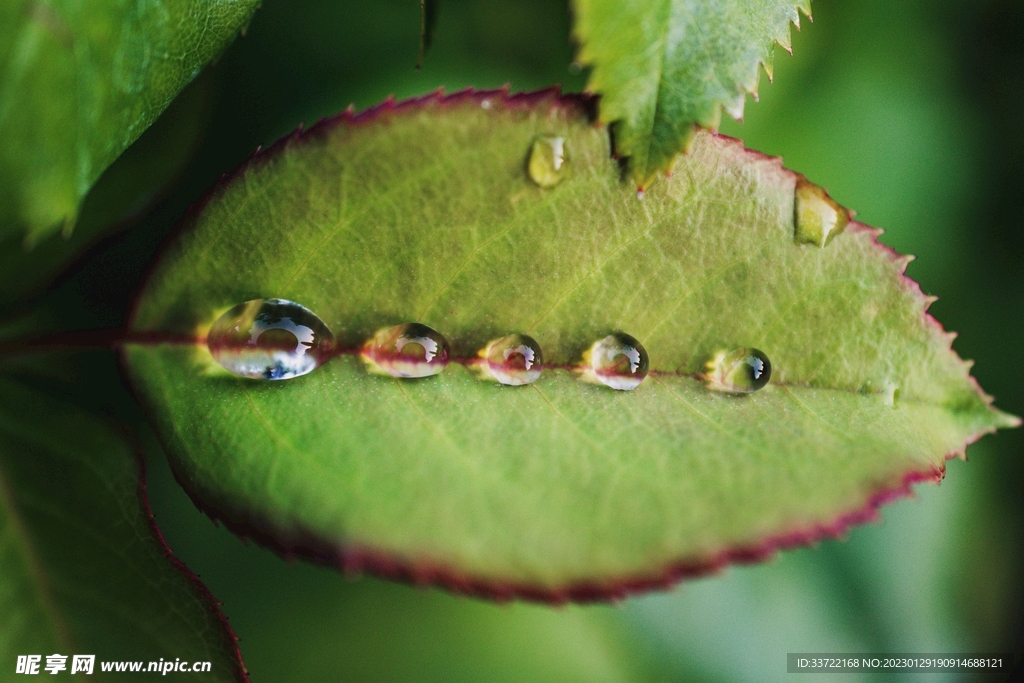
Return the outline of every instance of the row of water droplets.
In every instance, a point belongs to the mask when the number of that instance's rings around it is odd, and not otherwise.
[[[271,380],[288,379],[308,374],[331,358],[335,352],[335,336],[317,315],[299,304],[282,299],[258,299],[239,304],[221,315],[212,326],[207,336],[207,345],[214,359],[231,373],[244,377]],[[380,330],[362,346],[360,354],[372,372],[400,378],[422,378],[442,373],[452,359],[448,340],[436,330],[421,323],[405,323]],[[616,390],[633,390],[639,385],[649,373],[649,356],[640,342],[628,334],[615,332],[595,342],[585,353],[576,370],[584,381],[602,384]],[[530,385],[541,377],[544,355],[538,342],[526,334],[510,334],[489,342],[468,365],[483,378],[512,386]],[[707,384],[710,389],[730,393],[750,393],[767,385],[771,375],[771,364],[764,353],[756,349],[740,348],[729,353],[721,352],[708,362]]]
[[[299,304],[281,299],[260,299],[239,304],[222,315],[211,328],[207,340],[211,354],[224,368],[239,376],[274,380],[297,377],[311,372],[329,359],[334,351],[334,335],[316,315]],[[438,331],[419,323],[406,323],[379,331],[360,351],[372,371],[402,378],[426,377],[442,372],[451,359],[449,343]],[[649,360],[643,345],[628,334],[617,332],[597,341],[585,353],[577,369],[582,379],[620,390],[634,390],[648,374]],[[513,386],[529,384],[539,380],[543,366],[542,350],[535,339],[523,334],[511,334],[490,342],[469,365],[484,378]],[[851,215],[821,188],[800,178],[796,185],[794,209],[795,242],[823,247],[846,228]],[[754,348],[742,348],[717,354],[708,362],[705,378],[710,389],[731,393],[752,393],[769,383],[772,364],[764,353]],[[526,173],[537,186],[550,190],[572,175],[565,137],[544,134],[533,138],[526,163]]]

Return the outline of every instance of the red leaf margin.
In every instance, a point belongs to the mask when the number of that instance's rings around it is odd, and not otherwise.
[[[149,501],[147,490],[147,471],[143,447],[129,431],[123,430],[122,435],[133,447],[137,463],[138,488],[137,494],[141,511],[150,529],[154,539],[159,546],[165,558],[178,572],[182,574],[192,587],[200,600],[209,610],[222,630],[225,647],[235,664],[233,674],[237,683],[250,683],[249,673],[244,663],[238,643],[241,641],[232,628],[227,617],[220,609],[223,605],[202,581],[197,574],[193,573],[183,561],[173,553],[157,523]]]
[[[370,546],[335,544],[304,528],[276,529],[269,521],[248,512],[213,506],[191,487],[187,477],[169,457],[173,475],[199,510],[244,540],[250,539],[287,559],[301,559],[356,575],[363,572],[416,586],[437,586],[458,594],[501,602],[517,599],[554,605],[614,601],[651,590],[668,589],[683,580],[716,573],[733,564],[752,564],[765,561],[785,550],[815,545],[819,541],[844,538],[852,527],[879,520],[882,506],[913,495],[913,485],[924,482],[940,483],[945,475],[945,462],[937,467],[910,471],[876,488],[861,505],[839,515],[827,524],[816,523],[766,537],[756,544],[723,549],[706,557],[675,562],[655,571],[602,582],[577,582],[558,588],[474,577],[437,561],[404,559]],[[546,105],[554,109],[571,109],[598,127],[597,110],[599,96],[591,94],[562,94],[558,87],[511,94],[507,86],[492,90],[465,89],[445,95],[443,88],[423,96],[398,101],[392,96],[381,103],[357,113],[352,106],[337,115],[321,119],[306,130],[302,125],[266,148],[258,148],[234,170],[225,174],[198,200],[191,205],[158,254],[192,224],[196,216],[236,178],[292,145],[326,134],[338,126],[360,126],[429,106],[454,107],[470,103],[486,108],[531,109]],[[898,270],[903,283],[923,304],[924,323],[946,339],[950,353],[956,333],[949,333],[926,310],[937,298],[928,296],[904,272],[912,257],[904,256],[877,240],[884,231],[851,220],[847,230],[869,232],[873,244]],[[161,338],[160,333],[127,332],[125,341],[133,343],[195,343],[197,339]],[[957,457],[966,459],[966,447],[996,427],[991,427],[971,437],[961,450],[946,454],[945,461]],[[148,275],[137,290],[129,317],[129,330],[133,327],[138,301],[148,282]],[[988,406],[994,401],[967,372],[968,379]],[[747,149],[749,153],[782,166],[782,159]],[[1022,420],[1007,415],[1008,426],[1019,426]],[[743,141],[715,133],[719,137],[743,146]],[[127,360],[122,352],[122,367],[128,380]],[[962,361],[969,371],[972,361]]]
[[[844,538],[852,527],[881,520],[879,507],[913,495],[913,484],[925,482],[939,483],[945,477],[945,465],[932,469],[911,471],[892,484],[880,486],[862,506],[841,514],[829,524],[815,524],[766,538],[757,544],[725,549],[701,559],[678,561],[652,573],[641,573],[601,582],[575,582],[560,588],[549,588],[525,583],[478,578],[441,563],[427,560],[411,561],[368,546],[336,545],[307,530],[277,531],[263,519],[243,513],[234,513],[208,504],[191,489],[172,461],[172,472],[194,504],[216,524],[220,524],[243,540],[251,539],[287,560],[300,559],[355,575],[364,573],[418,587],[440,587],[457,594],[500,602],[519,600],[555,605],[616,601],[653,590],[668,590],[683,580],[716,574],[730,565],[746,565],[767,561],[782,551],[814,545],[821,541]],[[945,458],[963,457],[963,453],[952,453]]]

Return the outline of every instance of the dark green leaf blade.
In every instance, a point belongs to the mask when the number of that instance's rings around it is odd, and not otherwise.
[[[257,0],[168,0],[152,3],[80,3],[16,0],[0,6],[0,236],[24,234],[30,243],[63,228],[67,233],[75,222],[81,201],[99,176],[153,121],[181,89],[242,30],[257,7]]]
[[[904,261],[876,244],[874,231],[855,223],[823,249],[794,243],[795,173],[729,139],[702,134],[668,180],[639,201],[621,186],[604,131],[590,125],[580,104],[545,93],[508,99],[494,92],[431,97],[328,124],[284,141],[217,190],[157,268],[137,306],[134,329],[202,338],[212,321],[229,306],[253,298],[280,297],[300,302],[319,314],[348,349],[355,349],[378,328],[407,321],[425,322],[447,334],[456,356],[468,360],[489,340],[515,330],[537,338],[551,366],[537,385],[512,389],[479,381],[461,364],[428,381],[398,381],[369,375],[356,356],[345,354],[305,377],[284,382],[242,381],[217,368],[203,344],[137,344],[126,347],[126,362],[170,449],[180,480],[213,514],[279,548],[481,593],[584,598],[657,582],[840,531],[911,481],[940,477],[944,460],[981,434],[1017,421],[991,408],[950,348],[950,337],[924,313],[928,301],[902,273]],[[582,383],[567,369],[592,342],[617,328],[639,337],[651,354],[652,377],[630,394]],[[753,345],[769,353],[776,370],[770,386],[740,399],[710,392],[697,377],[716,350]],[[524,172],[524,156],[536,134],[565,135],[573,176],[551,191],[533,186]]]
[[[11,379],[0,377],[0,614],[0,665],[13,674],[17,655],[33,654],[48,655],[56,653],[68,656],[66,675],[71,669],[71,654],[96,655],[94,675],[105,680],[100,661],[141,661],[211,661],[210,673],[196,674],[197,680],[232,681],[247,680],[234,637],[211,595],[187,569],[172,557],[153,526],[141,489],[139,461],[120,437],[92,416]]]
[[[587,89],[601,95],[600,112],[601,121],[615,126],[617,154],[629,158],[631,175],[640,187],[646,187],[657,174],[669,169],[676,155],[688,149],[696,126],[717,130],[723,107],[738,119],[742,114],[746,93],[756,94],[760,64],[771,73],[775,43],[790,48],[790,24],[799,25],[798,9],[810,17],[810,0],[715,0],[711,2],[673,2],[669,0],[575,0],[575,34],[581,46],[578,61],[594,66]]]
[[[126,227],[149,207],[180,175],[198,145],[202,133],[203,113],[212,95],[212,80],[200,77],[184,90],[142,136],[111,164],[92,187],[83,202],[75,230],[70,237],[53,235],[34,245],[25,245],[22,235],[10,234],[0,239],[0,295],[8,300],[20,300],[32,297],[48,285],[79,255],[105,236]]]

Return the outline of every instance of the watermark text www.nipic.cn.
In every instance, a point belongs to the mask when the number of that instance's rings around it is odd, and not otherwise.
[[[54,654],[45,656],[41,655],[18,655],[15,673],[29,675],[48,674],[55,675],[61,673],[92,675],[96,670],[112,673],[130,672],[135,673],[155,673],[165,675],[172,672],[191,673],[203,673],[211,671],[211,661],[183,661],[179,658],[173,661],[161,659],[157,661],[100,661],[97,666],[96,655],[71,655],[69,664],[67,655]]]

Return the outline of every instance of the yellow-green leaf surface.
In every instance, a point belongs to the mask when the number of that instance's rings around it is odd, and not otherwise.
[[[1016,420],[991,408],[939,327],[925,312],[927,300],[901,272],[906,262],[875,242],[877,232],[854,223],[824,248],[794,242],[795,174],[734,140],[701,133],[672,176],[641,200],[621,182],[605,131],[588,121],[585,104],[549,92],[511,98],[487,92],[439,96],[330,121],[279,143],[215,189],[162,258],[139,299],[132,326],[142,337],[124,350],[130,376],[163,435],[179,479],[201,505],[235,529],[288,552],[483,594],[586,599],[653,584],[840,531],[913,480],[940,477],[944,461],[980,435]],[[548,366],[537,384],[513,388],[480,380],[459,362],[432,379],[398,380],[368,373],[358,355],[343,352],[307,376],[285,381],[242,380],[219,368],[200,339],[218,315],[239,302],[270,296],[309,306],[333,330],[343,348],[354,350],[379,328],[409,321],[426,323],[448,336],[455,358],[470,359],[491,339],[514,332],[528,333],[541,344]],[[592,343],[616,329],[636,336],[649,350],[652,374],[632,393],[584,383],[570,369]],[[754,395],[737,397],[709,391],[699,375],[716,350],[760,347],[774,363],[772,382]],[[526,155],[537,135],[562,135],[572,174],[552,189],[540,189],[526,175]]]
[[[31,243],[62,228],[67,232],[74,224],[82,199],[106,167],[147,128],[184,85],[197,75],[202,66],[219,54],[249,20],[258,0],[114,0],[84,3],[70,0],[7,0],[0,4],[0,235],[25,234]]]
[[[578,60],[593,67],[588,89],[601,95],[600,120],[614,125],[616,154],[629,158],[630,173],[640,186],[646,186],[660,172],[668,170],[677,154],[685,150],[693,137],[695,125],[717,131],[722,107],[736,118],[742,115],[746,93],[756,94],[761,64],[771,74],[775,44],[790,48],[790,24],[799,25],[799,10],[810,16],[810,0],[574,0],[575,34],[581,46]]]
[[[0,679],[14,681],[18,655],[40,655],[38,672],[46,676],[47,655],[67,656],[61,676],[70,677],[74,655],[95,655],[92,676],[74,675],[74,680],[125,680],[126,673],[102,673],[103,663],[167,661],[210,662],[210,672],[188,673],[198,681],[229,681],[246,680],[234,637],[212,597],[193,575],[172,557],[152,525],[148,507],[142,495],[139,462],[122,438],[109,427],[79,409],[7,377],[0,377],[0,652]]]

